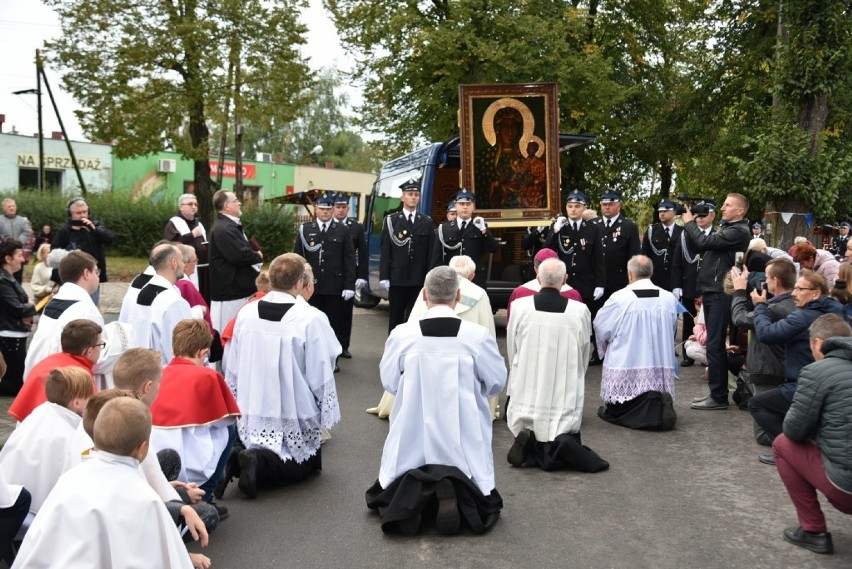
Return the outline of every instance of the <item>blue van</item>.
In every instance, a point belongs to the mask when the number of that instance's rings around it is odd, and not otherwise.
[[[402,206],[400,184],[411,179],[420,179],[421,195],[418,211],[431,217],[437,225],[446,221],[446,205],[460,187],[460,136],[456,135],[446,141],[432,144],[386,163],[381,170],[367,201],[364,223],[369,252],[369,274],[367,287],[356,292],[356,306],[372,308],[382,299],[387,299],[388,291],[379,285],[380,240],[384,217]],[[501,245],[499,252],[488,255],[487,288],[493,311],[504,308],[513,289],[532,277],[527,272],[530,262],[529,254],[522,248],[521,243],[528,226],[550,225],[551,219],[530,219],[520,226],[501,227],[488,223]],[[560,152],[595,141],[596,136],[559,134]]]

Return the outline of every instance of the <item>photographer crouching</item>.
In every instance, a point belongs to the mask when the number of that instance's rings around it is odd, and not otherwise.
[[[749,206],[747,198],[736,192],[727,196],[721,208],[721,226],[719,230],[708,235],[694,222],[695,216],[707,215],[704,204],[693,204],[681,215],[687,237],[701,255],[698,269],[697,288],[702,297],[707,337],[706,348],[709,372],[709,396],[694,399],[690,408],[700,410],[720,410],[728,408],[728,373],[725,340],[731,317],[731,297],[724,293],[723,280],[734,264],[738,253],[745,253],[751,237],[748,221],[744,219]]]

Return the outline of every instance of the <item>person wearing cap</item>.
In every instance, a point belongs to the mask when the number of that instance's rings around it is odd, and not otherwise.
[[[565,298],[559,293],[567,278],[565,264],[557,258],[549,258],[540,263],[537,277],[541,288],[535,295],[519,299],[516,303],[514,316],[508,325],[506,340],[510,370],[507,391],[511,397],[507,406],[507,424],[515,439],[506,459],[514,467],[536,466],[546,471],[568,469],[597,473],[610,465],[581,444],[580,430],[582,421],[586,374],[589,362],[591,329],[590,311],[583,303]]]
[[[740,193],[730,193],[720,208],[723,224],[718,231],[708,235],[698,225],[692,212],[688,209],[682,216],[685,231],[689,240],[702,255],[698,270],[697,289],[701,295],[707,333],[708,385],[710,392],[707,397],[695,399],[690,408],[698,410],[720,410],[728,408],[728,376],[726,338],[731,319],[731,309],[732,297],[724,293],[723,283],[726,275],[734,265],[737,253],[745,253],[751,237],[745,215],[749,207],[748,199]]]
[[[752,224],[752,239],[758,238],[767,239],[763,228],[762,222],[757,221]]]
[[[699,296],[697,289],[697,280],[700,255],[694,243],[688,238],[686,233],[682,231],[676,245],[672,266],[672,293],[689,312],[683,314],[682,335],[682,344],[692,336],[696,317],[698,316],[698,308],[695,301]],[[716,205],[711,202],[706,202],[709,214],[695,219],[699,228],[705,235],[709,235],[714,231],[713,227]],[[685,368],[694,365],[695,361],[687,355],[684,348],[681,364]]]
[[[368,260],[368,250],[363,225],[354,218],[349,217],[350,207],[350,196],[339,192],[335,197],[333,211],[334,220],[348,228],[355,253],[356,267],[356,276],[355,287],[357,291],[367,285],[369,267]],[[352,357],[349,351],[354,303],[354,298],[345,301],[345,308],[341,313],[343,321],[341,323],[342,336],[340,340],[342,348],[341,357],[348,359]]]
[[[675,203],[670,200],[662,200],[657,208],[660,222],[649,225],[641,248],[642,254],[650,258],[654,266],[653,270],[652,281],[655,285],[668,291],[672,291],[672,268],[676,246],[683,228],[675,224]]]
[[[830,244],[829,251],[835,255],[844,256],[846,252],[847,245],[849,242],[850,234],[850,222],[844,221],[839,224],[839,234],[833,237]]]
[[[496,253],[499,245],[497,240],[488,228],[482,217],[472,218],[475,208],[475,195],[467,189],[461,189],[453,198],[456,203],[458,218],[452,222],[448,221],[440,225],[437,230],[437,242],[433,252],[432,266],[447,265],[452,257],[459,255],[468,255],[476,265],[477,272],[473,282],[483,288],[487,288],[485,253]]]
[[[541,291],[541,285],[538,278],[535,278],[515,288],[509,298],[506,310],[506,321],[508,326],[511,311],[511,307],[513,302],[518,299],[534,295]],[[551,249],[547,248],[542,248],[535,256],[533,260],[533,268],[537,276],[538,269],[542,262],[548,259],[557,258],[557,253]],[[580,302],[584,302],[580,293],[565,282],[560,289],[560,293],[563,297]]]
[[[222,330],[252,295],[256,293],[255,279],[263,259],[262,252],[253,249],[244,232],[240,219],[242,214],[240,201],[232,191],[218,190],[213,197],[213,206],[219,215],[210,232],[208,245],[210,285],[210,314],[214,330]]]
[[[553,224],[545,246],[556,252],[559,258],[566,264],[568,279],[567,283],[577,291],[594,316],[595,310],[595,301],[603,296],[605,281],[605,269],[600,228],[593,222],[582,219],[588,203],[587,195],[578,191],[572,191],[566,198],[566,217],[559,216]]]
[[[420,182],[413,180],[408,180],[399,187],[402,191],[401,201],[402,207],[399,211],[385,217],[380,240],[380,285],[388,290],[389,310],[388,332],[390,332],[398,325],[406,321],[422,289],[426,274],[430,268],[435,244],[435,236],[434,225],[431,217],[417,211],[420,200]]]
[[[603,296],[596,299],[600,307],[615,292],[624,288],[628,285],[627,266],[628,260],[635,255],[640,254],[641,248],[638,227],[634,221],[621,215],[622,199],[621,193],[614,191],[606,191],[601,198],[601,207],[603,215],[597,222],[599,227],[602,231],[603,254],[606,278]]]
[[[348,226],[337,221],[333,216],[334,196],[327,193],[317,198],[316,220],[307,222],[300,225],[294,248],[295,253],[305,258],[313,269],[315,277],[315,292],[308,302],[326,314],[337,339],[343,345],[344,338],[348,339],[348,331],[343,328],[347,321],[346,312],[352,310],[348,303],[355,295],[356,267],[354,247]]]
[[[455,201],[451,200],[447,205],[446,221],[455,221],[457,217],[456,205]]]

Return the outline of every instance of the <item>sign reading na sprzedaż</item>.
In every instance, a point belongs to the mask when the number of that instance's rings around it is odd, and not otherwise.
[[[72,169],[74,166],[70,156],[44,155],[44,167],[51,169]],[[39,168],[39,154],[18,154],[17,163],[17,167],[34,168]],[[77,157],[77,162],[80,169],[87,170],[102,170],[101,158],[93,158]]]
[[[256,166],[251,164],[242,164],[242,179],[256,179]],[[236,164],[233,162],[223,162],[223,177],[230,178],[236,178]],[[212,177],[216,177],[218,173],[218,161],[209,161],[210,169],[210,174]]]

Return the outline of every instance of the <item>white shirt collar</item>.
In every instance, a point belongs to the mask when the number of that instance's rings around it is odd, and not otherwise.
[[[437,305],[427,310],[427,311],[423,317],[423,319],[429,318],[446,317],[458,317],[455,313],[453,309],[446,305]]]
[[[241,225],[241,223],[240,218],[221,212],[220,212],[223,216],[231,220],[240,225]]]

